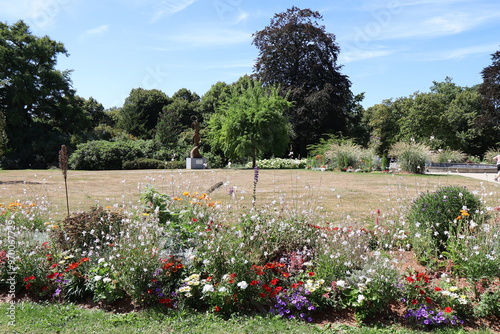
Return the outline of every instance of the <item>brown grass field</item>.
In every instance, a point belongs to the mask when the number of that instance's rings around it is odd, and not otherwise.
[[[451,185],[462,185],[482,197],[487,206],[497,206],[499,197],[498,184],[456,175],[415,175],[403,174],[326,172],[307,170],[260,170],[256,191],[256,207],[261,208],[267,205],[282,206],[307,214],[312,212],[323,214],[331,221],[356,223],[373,221],[374,211],[379,210],[384,214],[398,216],[420,192],[433,191],[442,186]],[[95,205],[110,206],[132,206],[138,204],[140,192],[149,184],[155,187],[159,192],[180,197],[184,191],[203,193],[219,181],[225,184],[209,195],[213,200],[220,201],[223,207],[231,206],[241,208],[251,208],[254,182],[254,170],[220,169],[209,170],[145,170],[123,171],[68,171],[68,183],[70,208],[72,212],[85,210]],[[50,170],[0,170],[0,204],[7,205],[12,202],[25,202],[42,203],[49,207],[53,220],[65,216],[66,208],[64,182],[61,171],[56,169]],[[234,190],[234,198],[228,195],[230,187]]]

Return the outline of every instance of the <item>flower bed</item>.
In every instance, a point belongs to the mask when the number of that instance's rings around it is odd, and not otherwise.
[[[484,271],[473,277],[463,276],[468,270],[451,261],[453,254],[444,254],[423,271],[408,270],[403,272],[394,252],[411,252],[404,223],[383,225],[378,211],[375,225],[369,229],[330,224],[310,216],[268,208],[230,215],[206,194],[185,192],[172,198],[149,187],[141,198],[141,206],[126,210],[117,208],[99,208],[74,216],[56,224],[47,224],[45,238],[32,239],[33,233],[40,228],[40,217],[33,214],[36,204],[18,204],[6,206],[0,217],[1,226],[4,231],[0,248],[0,287],[10,297],[25,295],[38,299],[79,302],[90,299],[104,305],[126,300],[140,307],[162,307],[165,311],[184,310],[215,313],[226,316],[237,313],[252,314],[267,314],[312,321],[322,313],[352,311],[359,323],[389,316],[389,305],[397,304],[404,309],[397,321],[409,325],[423,328],[461,325],[481,319],[499,320],[500,294],[498,272]],[[457,240],[467,238],[479,254],[472,254],[478,259],[482,243],[489,242],[483,234],[498,236],[499,226],[490,216],[489,222],[469,228],[471,224],[464,218],[460,224],[466,229],[456,235]],[[498,243],[488,243],[488,255],[493,267],[499,264]],[[467,217],[461,206],[455,214]],[[450,234],[447,240],[455,241]]]

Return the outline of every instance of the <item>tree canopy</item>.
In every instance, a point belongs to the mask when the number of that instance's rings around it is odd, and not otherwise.
[[[491,55],[492,60],[492,64],[484,68],[481,73],[482,75],[483,81],[480,86],[479,91],[483,98],[484,106],[487,112],[482,120],[481,120],[483,124],[491,124],[498,129],[500,126],[500,51],[497,51]]]
[[[131,90],[130,94],[125,100],[124,104],[120,112],[117,126],[132,135],[140,139],[150,139],[154,137],[154,131],[163,108],[169,104],[172,100],[163,92],[156,89],[147,90],[142,88],[136,88]]]
[[[52,40],[48,36],[40,37],[33,36],[28,27],[22,20],[10,26],[5,23],[0,22],[0,117],[4,126],[4,148],[6,152],[2,166],[7,167],[45,167],[53,161],[57,160],[58,147],[68,141],[71,135],[88,128],[91,124],[85,116],[81,107],[75,100],[75,92],[72,88],[70,77],[70,71],[60,71],[55,69],[58,55],[68,55],[63,44]]]
[[[261,82],[248,79],[242,92],[237,92],[243,87],[234,85],[232,95],[223,106],[217,109],[208,122],[209,136],[212,147],[216,149],[220,148],[229,159],[239,159],[244,156],[251,157],[255,168],[257,157],[283,154],[288,147],[289,123],[283,114],[292,104],[279,95],[277,88],[267,86],[263,87]]]
[[[295,133],[294,144],[294,151],[302,155],[306,155],[306,148],[308,144],[316,142],[324,133],[345,132],[348,109],[351,105],[352,95],[348,77],[340,73],[341,66],[337,64],[338,56],[340,49],[335,42],[335,35],[325,31],[325,27],[318,24],[322,17],[319,12],[293,7],[284,12],[275,15],[268,26],[254,34],[253,44],[260,50],[254,69],[256,77],[266,85],[280,85],[282,92],[288,92],[290,101],[295,101],[294,106],[286,112]]]

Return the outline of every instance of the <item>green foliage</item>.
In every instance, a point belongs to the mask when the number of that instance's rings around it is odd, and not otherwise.
[[[243,156],[251,157],[255,168],[257,158],[266,155],[280,155],[287,149],[289,130],[289,123],[282,113],[291,105],[287,100],[279,96],[276,88],[263,87],[260,82],[247,79],[247,88],[237,86],[233,89],[231,97],[226,104],[215,113],[209,120],[209,138],[213,149],[221,149],[228,158],[236,160]],[[244,89],[240,94],[239,89]]]
[[[388,154],[397,158],[397,162],[399,163],[402,170],[413,173],[419,174],[424,172],[426,163],[430,158],[430,149],[426,145],[418,143],[412,142],[398,142],[392,146]]]
[[[163,108],[168,105],[171,101],[166,94],[161,91],[156,89],[148,90],[140,88],[132,89],[129,95],[125,100],[122,108],[119,113],[118,122],[117,127],[124,130],[128,133],[140,139],[150,139],[154,137],[154,131]]]
[[[475,306],[473,310],[475,318],[477,318],[493,316],[500,317],[500,290],[498,286],[489,287],[482,293],[481,293],[479,302]]]
[[[140,140],[122,140],[117,142],[103,141],[92,141],[78,145],[76,150],[70,155],[69,164],[71,169],[90,170],[116,170],[123,169],[124,162],[128,161],[132,161],[140,158],[151,157],[154,153],[156,146],[152,141]]]
[[[442,150],[439,150],[435,153],[432,156],[432,161],[438,163],[447,163],[451,162],[458,163],[463,162],[466,160],[467,156],[466,154],[457,150],[446,149]]]
[[[284,113],[290,121],[294,135],[292,139],[293,149],[296,156],[307,156],[307,145],[317,142],[323,134],[330,133],[343,132],[347,130],[346,121],[353,116],[349,111],[356,108],[356,102],[350,90],[351,84],[347,76],[340,73],[341,67],[337,62],[340,50],[335,41],[335,35],[325,31],[325,27],[318,23],[323,19],[320,13],[307,8],[301,9],[294,6],[285,11],[274,15],[269,25],[254,34],[253,44],[258,48],[259,54],[255,66],[255,76],[267,86],[272,85],[279,85],[284,93],[289,94],[289,100],[295,104]]]
[[[123,162],[123,164],[122,168],[126,170],[145,169],[162,169],[169,168],[169,163],[170,163],[170,167],[174,165],[174,162],[169,162],[167,162],[155,159],[147,158],[141,158],[130,161],[127,161]],[[185,163],[184,161],[184,165],[185,167]]]
[[[438,255],[447,249],[447,242],[449,237],[453,235],[457,235],[457,220],[461,220],[462,216],[466,216],[478,223],[482,206],[480,200],[473,194],[464,187],[456,186],[445,186],[434,192],[425,193],[419,196],[412,205],[407,216],[409,232],[409,239],[417,256],[423,260],[435,257],[435,251]]]
[[[447,250],[443,253],[453,264],[452,271],[458,275],[465,277],[474,284],[486,278],[494,278],[500,276],[500,244],[497,237],[500,232],[500,227],[496,224],[491,225],[485,223],[477,222],[478,217],[474,220],[468,216],[458,219],[454,233],[450,233],[446,246]]]
[[[23,21],[19,21],[10,26],[0,21],[0,124],[0,135],[4,139],[0,145],[6,153],[2,168],[45,168],[57,159],[57,148],[69,142],[70,136],[78,132],[85,131],[91,127],[91,123],[83,111],[81,102],[76,97],[71,85],[70,71],[61,71],[56,69],[57,57],[62,54],[68,56],[67,51],[62,43],[51,40],[48,36],[40,37],[34,36]]]

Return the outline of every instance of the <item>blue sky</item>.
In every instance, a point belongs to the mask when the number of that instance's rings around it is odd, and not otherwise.
[[[447,75],[459,86],[470,86],[481,83],[481,69],[491,64],[491,54],[500,49],[500,0],[310,0],[306,1],[266,0],[18,0],[0,0],[0,21],[10,24],[22,19],[30,26],[32,33],[38,36],[46,35],[64,44],[70,55],[58,57],[58,68],[74,70],[71,76],[76,93],[85,98],[93,97],[106,107],[121,106],[132,88],[158,89],[170,96],[183,87],[202,95],[217,81],[233,82],[243,75],[251,73],[259,51],[252,43],[252,34],[268,25],[273,15],[294,6],[316,10],[323,15],[326,31],[334,34],[341,49],[339,63],[343,65],[342,72],[350,77],[353,93],[365,93],[364,107],[369,107],[386,99],[407,96],[417,91],[428,91],[433,81],[443,81]]]

